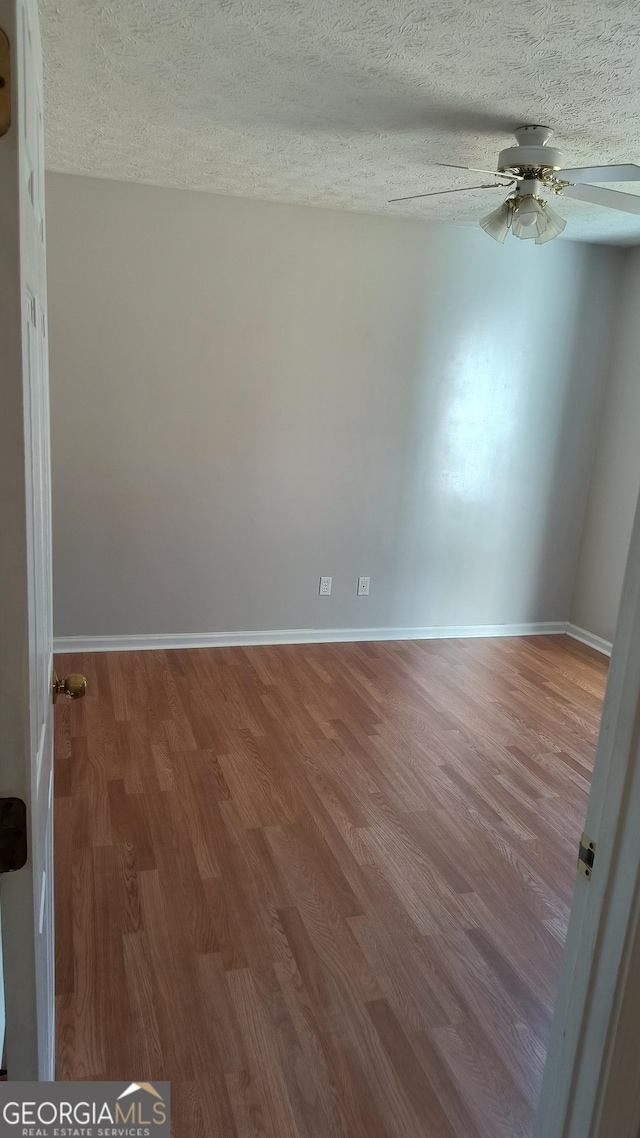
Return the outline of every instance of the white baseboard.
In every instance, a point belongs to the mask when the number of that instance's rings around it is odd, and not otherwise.
[[[583,643],[608,656],[611,656],[612,643],[584,629],[569,623],[566,629],[566,634],[572,638]]]
[[[288,644],[335,643],[345,642],[407,640],[482,637],[497,637],[564,634],[567,629],[566,622],[510,624],[482,626],[439,626],[423,628],[305,629],[273,630],[203,634],[146,634],[138,635],[54,637],[54,652],[59,653],[74,653],[185,648],[204,648]]]

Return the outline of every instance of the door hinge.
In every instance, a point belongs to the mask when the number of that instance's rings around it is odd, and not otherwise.
[[[596,843],[589,838],[587,834],[583,832],[580,843],[578,854],[578,869],[586,878],[590,879],[592,875],[595,859],[596,847]]]
[[[18,798],[1,798],[0,803],[0,873],[11,872],[22,868],[27,860],[27,826],[26,817],[27,813],[25,802]]]
[[[11,85],[10,62],[10,48],[9,41],[5,33],[0,29],[0,136],[6,134],[11,124]]]

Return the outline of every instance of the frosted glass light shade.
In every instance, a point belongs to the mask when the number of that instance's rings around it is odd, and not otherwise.
[[[520,239],[534,239],[536,244],[543,244],[555,238],[564,230],[566,223],[550,206],[548,202],[530,194],[520,197],[516,196],[508,199],[497,209],[480,220],[479,224],[493,239],[500,243],[504,242],[510,230]]]
[[[543,233],[536,237],[536,244],[542,244],[557,237],[563,231],[566,226],[566,221],[562,219],[546,202],[545,207],[545,213],[547,220],[547,224]]]
[[[511,199],[507,199],[500,207],[480,220],[479,224],[489,236],[500,243],[504,243],[509,231],[513,209]]]

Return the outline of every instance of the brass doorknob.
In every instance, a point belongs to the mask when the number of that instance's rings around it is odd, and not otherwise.
[[[59,694],[64,694],[69,698],[74,700],[82,698],[86,693],[87,682],[85,676],[81,674],[73,673],[66,676],[64,680],[60,680],[54,670],[52,681],[52,696],[54,705]]]

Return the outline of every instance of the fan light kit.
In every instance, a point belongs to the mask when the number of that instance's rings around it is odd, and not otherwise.
[[[521,240],[531,239],[537,244],[543,244],[557,237],[564,229],[567,222],[552,209],[544,195],[572,198],[621,211],[640,215],[640,196],[613,190],[590,184],[596,182],[640,181],[640,165],[630,164],[576,168],[564,168],[562,152],[549,144],[554,132],[550,128],[537,125],[523,126],[515,131],[516,145],[500,152],[496,171],[491,171],[445,163],[438,164],[452,168],[490,174],[503,180],[492,183],[415,195],[391,200],[395,202],[479,189],[510,188],[510,194],[500,206],[481,220],[480,224],[486,233],[502,244],[510,231]]]
[[[520,239],[534,239],[536,244],[542,244],[556,237],[564,230],[566,223],[551,207],[547,201],[540,196],[541,184],[533,180],[518,187],[518,192],[509,198],[497,209],[482,219],[479,224],[490,236],[500,243],[504,242],[510,230]]]

